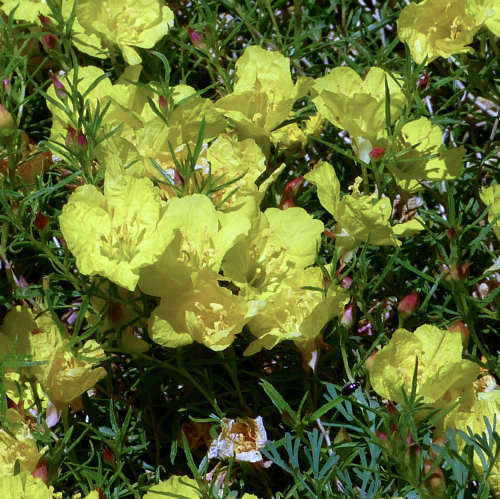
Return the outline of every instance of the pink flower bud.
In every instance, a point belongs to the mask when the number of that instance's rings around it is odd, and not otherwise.
[[[51,73],[50,77],[54,86],[55,92],[57,96],[61,99],[63,99],[67,97],[67,92],[64,86],[61,82],[57,77],[57,76]]]
[[[346,276],[341,280],[340,285],[341,287],[345,289],[350,289],[350,288],[352,284],[353,280],[350,276]]]
[[[159,106],[162,108],[167,108],[167,101],[165,97],[166,96],[160,95],[159,98]]]
[[[39,232],[43,231],[48,225],[49,221],[48,217],[47,217],[40,212],[37,212],[36,215],[34,223],[35,226]]]
[[[280,203],[279,207],[281,210],[285,210],[292,207],[295,207],[296,205],[293,199],[285,196],[284,195]]]
[[[283,192],[283,196],[286,197],[295,198],[302,184],[304,183],[305,179],[303,176],[299,176],[289,181],[285,186]]]
[[[345,308],[342,317],[340,321],[343,326],[347,328],[349,328],[354,324],[356,315],[356,306],[354,301],[351,301]]]
[[[56,35],[52,34],[47,34],[42,37],[42,44],[45,50],[48,51],[52,50],[57,47],[58,43],[58,38]]]
[[[10,80],[9,78],[5,78],[4,80],[3,78],[2,84],[4,88],[7,93],[10,93],[12,89],[12,84],[11,86]]]
[[[373,160],[377,160],[382,159],[386,152],[385,148],[384,148],[380,146],[375,146],[370,152],[369,154],[370,156]]]
[[[418,307],[420,302],[420,297],[418,292],[414,291],[407,295],[399,302],[398,307],[398,311],[401,316],[406,317],[411,316],[415,311]]]
[[[39,17],[39,19],[42,25],[45,26],[50,26],[52,23],[51,19],[48,17],[42,14],[40,14]]]
[[[203,47],[203,43],[201,34],[200,34],[194,30],[190,27],[188,29],[188,34],[192,44],[199,48]]]

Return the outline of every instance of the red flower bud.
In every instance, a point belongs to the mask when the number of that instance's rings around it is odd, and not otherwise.
[[[98,499],[105,499],[105,496],[101,488],[97,487],[99,488],[96,488],[95,490],[98,494]]]
[[[88,141],[84,133],[80,130],[79,130],[77,138],[77,145],[82,148],[85,149],[88,145]]]
[[[456,239],[458,234],[456,229],[452,227],[446,232],[447,238],[451,240],[455,240]]]
[[[36,478],[40,478],[45,484],[48,484],[48,473],[47,462],[45,459],[41,459],[32,473],[32,476]]]
[[[36,215],[35,219],[34,224],[38,231],[43,231],[47,226],[49,222],[49,221],[48,217],[47,217],[40,212],[37,212]]]
[[[289,181],[285,186],[283,191],[283,195],[284,197],[295,198],[302,184],[304,183],[305,179],[303,176],[299,176]]]
[[[57,96],[61,99],[63,99],[67,97],[67,92],[64,86],[61,82],[57,77],[57,76],[51,73],[50,77],[54,86],[55,92]]]
[[[193,44],[194,45],[199,48],[203,47],[203,43],[201,34],[200,34],[194,30],[190,27],[188,29],[188,34],[190,39]]]
[[[45,50],[48,51],[52,50],[57,47],[58,42],[58,38],[56,35],[52,34],[47,34],[42,37],[42,44]]]
[[[380,146],[375,146],[370,152],[369,154],[372,159],[374,160],[378,160],[382,158],[385,154],[386,152],[385,148],[384,148]]]
[[[413,314],[418,307],[420,302],[420,297],[418,292],[414,291],[407,295],[399,302],[398,307],[398,311],[401,316],[407,317]]]
[[[159,106],[162,108],[167,108],[167,101],[165,97],[166,96],[160,95],[159,98]]]
[[[108,447],[104,447],[102,454],[103,461],[108,464],[113,464],[114,460],[114,456],[112,452]]]
[[[279,207],[281,210],[285,210],[292,207],[295,207],[296,205],[293,199],[283,196],[283,197],[280,203]]]
[[[448,328],[448,332],[449,331],[453,333],[460,333],[462,342],[464,348],[467,347],[468,343],[469,343],[470,331],[466,324],[462,321],[461,320],[457,320],[451,324]]]
[[[40,14],[39,17],[39,19],[42,25],[47,26],[51,25],[52,23],[51,19],[48,17],[42,14]]]
[[[427,73],[423,73],[419,78],[417,82],[417,85],[419,89],[425,89],[427,86],[429,79],[429,74]]]
[[[327,238],[331,239],[335,239],[335,233],[327,229],[324,230],[324,234]]]

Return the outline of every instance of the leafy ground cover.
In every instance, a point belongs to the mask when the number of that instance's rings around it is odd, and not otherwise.
[[[496,0],[352,1],[182,1],[5,0],[1,3],[0,104],[0,495],[5,498],[102,497],[252,498],[409,497],[500,497],[499,387],[500,233],[500,181],[498,129],[500,8]]]

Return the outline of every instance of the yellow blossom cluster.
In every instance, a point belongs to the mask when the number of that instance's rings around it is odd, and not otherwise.
[[[481,434],[486,431],[485,417],[493,427],[494,420],[500,419],[500,388],[492,376],[484,373],[479,364],[462,358],[462,341],[460,335],[431,325],[422,325],[413,332],[400,328],[395,331],[389,343],[375,355],[370,370],[370,380],[375,391],[383,398],[400,403],[404,402],[405,397],[411,390],[416,367],[416,394],[432,409],[446,409],[455,404],[456,406],[441,422],[438,430],[442,432],[449,427],[466,432],[470,428],[474,434]],[[500,460],[497,459],[488,478],[491,488],[497,495],[500,491]],[[481,470],[482,464],[479,456],[475,455],[475,463]]]

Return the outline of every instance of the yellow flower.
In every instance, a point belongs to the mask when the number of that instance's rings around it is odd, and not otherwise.
[[[190,477],[184,476],[173,475],[167,480],[162,481],[150,488],[148,492],[143,497],[143,499],[161,499],[165,498],[190,499],[202,499],[202,494],[196,481]]]
[[[50,399],[57,406],[61,406],[69,403],[91,388],[100,380],[106,376],[106,370],[101,367],[94,368],[96,361],[105,359],[105,354],[99,344],[93,340],[87,340],[83,346],[77,351],[76,357],[68,347],[58,349],[51,356],[48,366],[39,378],[40,383]]]
[[[449,57],[454,54],[472,52],[471,48],[467,46],[471,43],[475,34],[482,25],[470,10],[471,0],[425,0],[418,4],[411,3],[402,10],[398,22],[398,35],[400,39],[408,44],[413,58],[418,64],[423,63],[425,59],[427,64],[439,57]]]
[[[173,179],[172,173],[175,166],[170,147],[174,150],[176,159],[181,162],[187,158],[187,144],[193,149],[199,135],[202,120],[205,120],[204,139],[205,143],[224,132],[226,126],[223,114],[217,110],[211,101],[198,95],[192,87],[185,85],[178,85],[171,88],[171,101],[167,109],[163,109],[165,120],[152,113],[146,99],[148,95],[143,91],[133,91],[134,86],[125,84],[114,90],[118,85],[113,86],[113,102],[118,103],[121,113],[118,115],[117,104],[112,107],[113,112],[106,123],[119,116],[127,126],[123,127],[100,147],[97,154],[100,162],[108,168],[112,167],[118,171],[124,171],[124,166],[128,164],[126,172],[140,178],[145,176],[165,180],[152,164],[151,159],[155,159],[165,173]],[[127,116],[132,114],[128,109],[137,109],[134,122]],[[206,163],[203,150],[198,162]],[[130,96],[128,100],[126,91],[128,88]]]
[[[303,79],[294,84],[291,76],[289,59],[278,52],[266,50],[257,46],[249,46],[236,63],[236,82],[232,93],[218,100],[216,104],[218,108],[222,110],[234,125],[240,139],[253,138],[267,155],[270,146],[269,135],[275,128],[288,118],[295,101],[306,94],[311,84],[310,79]]]
[[[64,207],[59,218],[61,229],[69,249],[75,256],[78,269],[85,275],[102,275],[119,285],[133,292],[139,278],[140,269],[155,262],[169,241],[157,227],[164,213],[164,204],[161,200],[158,190],[149,179],[138,179],[127,175],[115,176],[106,173],[103,196],[94,185],[85,185],[75,190]]]
[[[490,391],[477,393],[477,397],[471,407],[463,410],[459,406],[458,410],[452,412],[447,422],[450,426],[467,434],[469,429],[475,434],[481,435],[487,430],[484,417],[488,419],[493,428],[494,418],[497,422],[496,431],[497,434],[500,422],[500,390],[494,389]],[[500,458],[497,458],[488,477],[488,482],[495,498],[500,497]],[[480,473],[484,472],[482,462],[478,455],[475,453],[474,458],[474,462]],[[493,452],[498,451],[494,444]]]
[[[154,264],[141,271],[140,287],[144,292],[156,296],[165,296],[175,289],[190,289],[192,274],[203,270],[218,273],[220,269],[222,260],[229,249],[233,247],[237,241],[246,235],[250,227],[248,218],[237,213],[226,213],[218,212],[209,198],[201,194],[194,194],[180,198],[173,198],[169,200],[165,216],[162,220],[159,229],[164,236],[170,238],[171,242]]]
[[[496,236],[500,241],[500,184],[496,184],[482,190],[480,196],[482,201],[488,208],[488,219],[489,223],[493,223],[496,218],[493,229]]]
[[[274,208],[267,209],[264,213],[256,212],[253,217],[253,224],[248,236],[237,243],[227,254],[223,262],[224,275],[234,281],[241,289],[241,294],[247,298],[260,300],[268,295],[272,295],[291,271],[295,269],[301,269],[314,264],[323,229],[323,223],[314,219],[302,208],[295,207],[287,210],[281,210]]]
[[[40,24],[39,15],[49,16],[52,13],[50,8],[45,0],[3,0],[0,10],[8,14],[15,8],[16,8],[12,19],[36,23]],[[76,18],[74,18],[72,29],[72,41],[78,49],[95,57],[102,58],[107,57],[100,48],[100,41],[98,37],[93,34],[87,32],[80,24]],[[74,0],[62,0],[62,8],[61,12],[64,20],[68,20],[71,14],[73,8]]]
[[[160,304],[153,312],[150,319],[149,333],[152,340],[165,347],[176,348],[196,341],[215,351],[223,350],[229,346],[253,313],[249,306],[242,297],[233,294],[230,290],[219,285],[220,275],[210,271],[205,271],[192,274],[192,282],[181,287],[176,286],[164,292]]]
[[[402,389],[409,393],[411,389],[416,359],[418,358],[417,385],[417,396],[422,396],[425,403],[431,404],[437,407],[442,407],[452,404],[458,400],[460,396],[470,397],[473,389],[473,382],[479,373],[479,365],[468,360],[462,359],[462,344],[460,336],[430,325],[423,325],[412,333],[404,329],[399,329],[395,331],[389,343],[375,355],[373,364],[370,370],[370,379],[373,387],[379,396],[400,403],[404,401]]]
[[[320,162],[312,171],[305,175],[306,179],[317,187],[319,200],[322,205],[336,219],[335,236],[335,243],[340,255],[345,259],[351,258],[354,252],[364,241],[374,245],[388,245],[397,246],[401,244],[395,236],[409,236],[423,229],[422,225],[416,220],[393,226],[389,225],[393,206],[388,198],[377,199],[374,195],[362,195],[359,191],[360,178],[356,179],[355,183],[352,187],[352,194],[340,197],[340,185],[334,169],[331,165],[325,162]]]
[[[141,59],[138,53],[133,47],[152,48],[169,30],[173,22],[173,12],[159,0],[150,1],[146,0],[77,0],[76,5],[76,16],[81,25],[101,39],[104,46],[112,50],[112,45],[118,45],[126,62],[131,65],[140,63]]]
[[[62,498],[62,494],[58,493],[54,493],[52,486],[48,487],[41,479],[33,477],[30,473],[24,471],[16,475],[6,475],[0,477],[0,496],[3,499],[53,499]]]
[[[28,427],[23,421],[19,413],[14,409],[8,409],[5,422],[3,424],[4,427],[0,428],[0,477],[11,475],[14,471],[14,467],[17,460],[20,466],[20,471],[26,471],[30,473],[35,469],[42,455],[38,450],[36,442],[31,433]]]
[[[262,299],[258,303],[257,314],[248,322],[248,327],[253,335],[257,337],[245,350],[244,355],[253,355],[263,348],[272,349],[279,343],[286,340],[293,340],[302,353],[306,356],[314,349],[322,328],[330,319],[341,314],[348,297],[347,292],[336,285],[331,285],[325,296],[322,291],[324,284],[322,271],[317,267],[304,269],[299,269],[288,274],[286,280],[272,293],[262,295]]]
[[[352,69],[348,67],[336,67],[329,74],[314,81],[313,90],[313,101],[318,109],[319,114],[336,126],[347,131],[352,137],[354,150],[363,161],[369,162],[369,158],[362,151],[372,149],[365,144],[369,143],[373,146],[382,138],[386,137],[386,103],[385,80],[389,88],[391,119],[393,123],[401,114],[406,102],[404,95],[400,87],[390,74],[377,67],[371,67],[364,80]]]
[[[422,189],[418,180],[426,180],[431,181],[448,180],[457,178],[462,168],[462,158],[466,151],[463,146],[449,150],[445,150],[442,145],[442,133],[439,125],[433,125],[427,118],[423,117],[404,125],[399,136],[396,140],[394,153],[395,157],[388,162],[388,168],[400,187],[408,191],[414,191]],[[406,151],[406,153],[399,154],[398,151]],[[430,159],[428,158],[433,155],[438,156]]]
[[[497,0],[470,0],[470,9],[478,23],[484,23],[485,25],[495,36],[500,37],[500,6]]]

